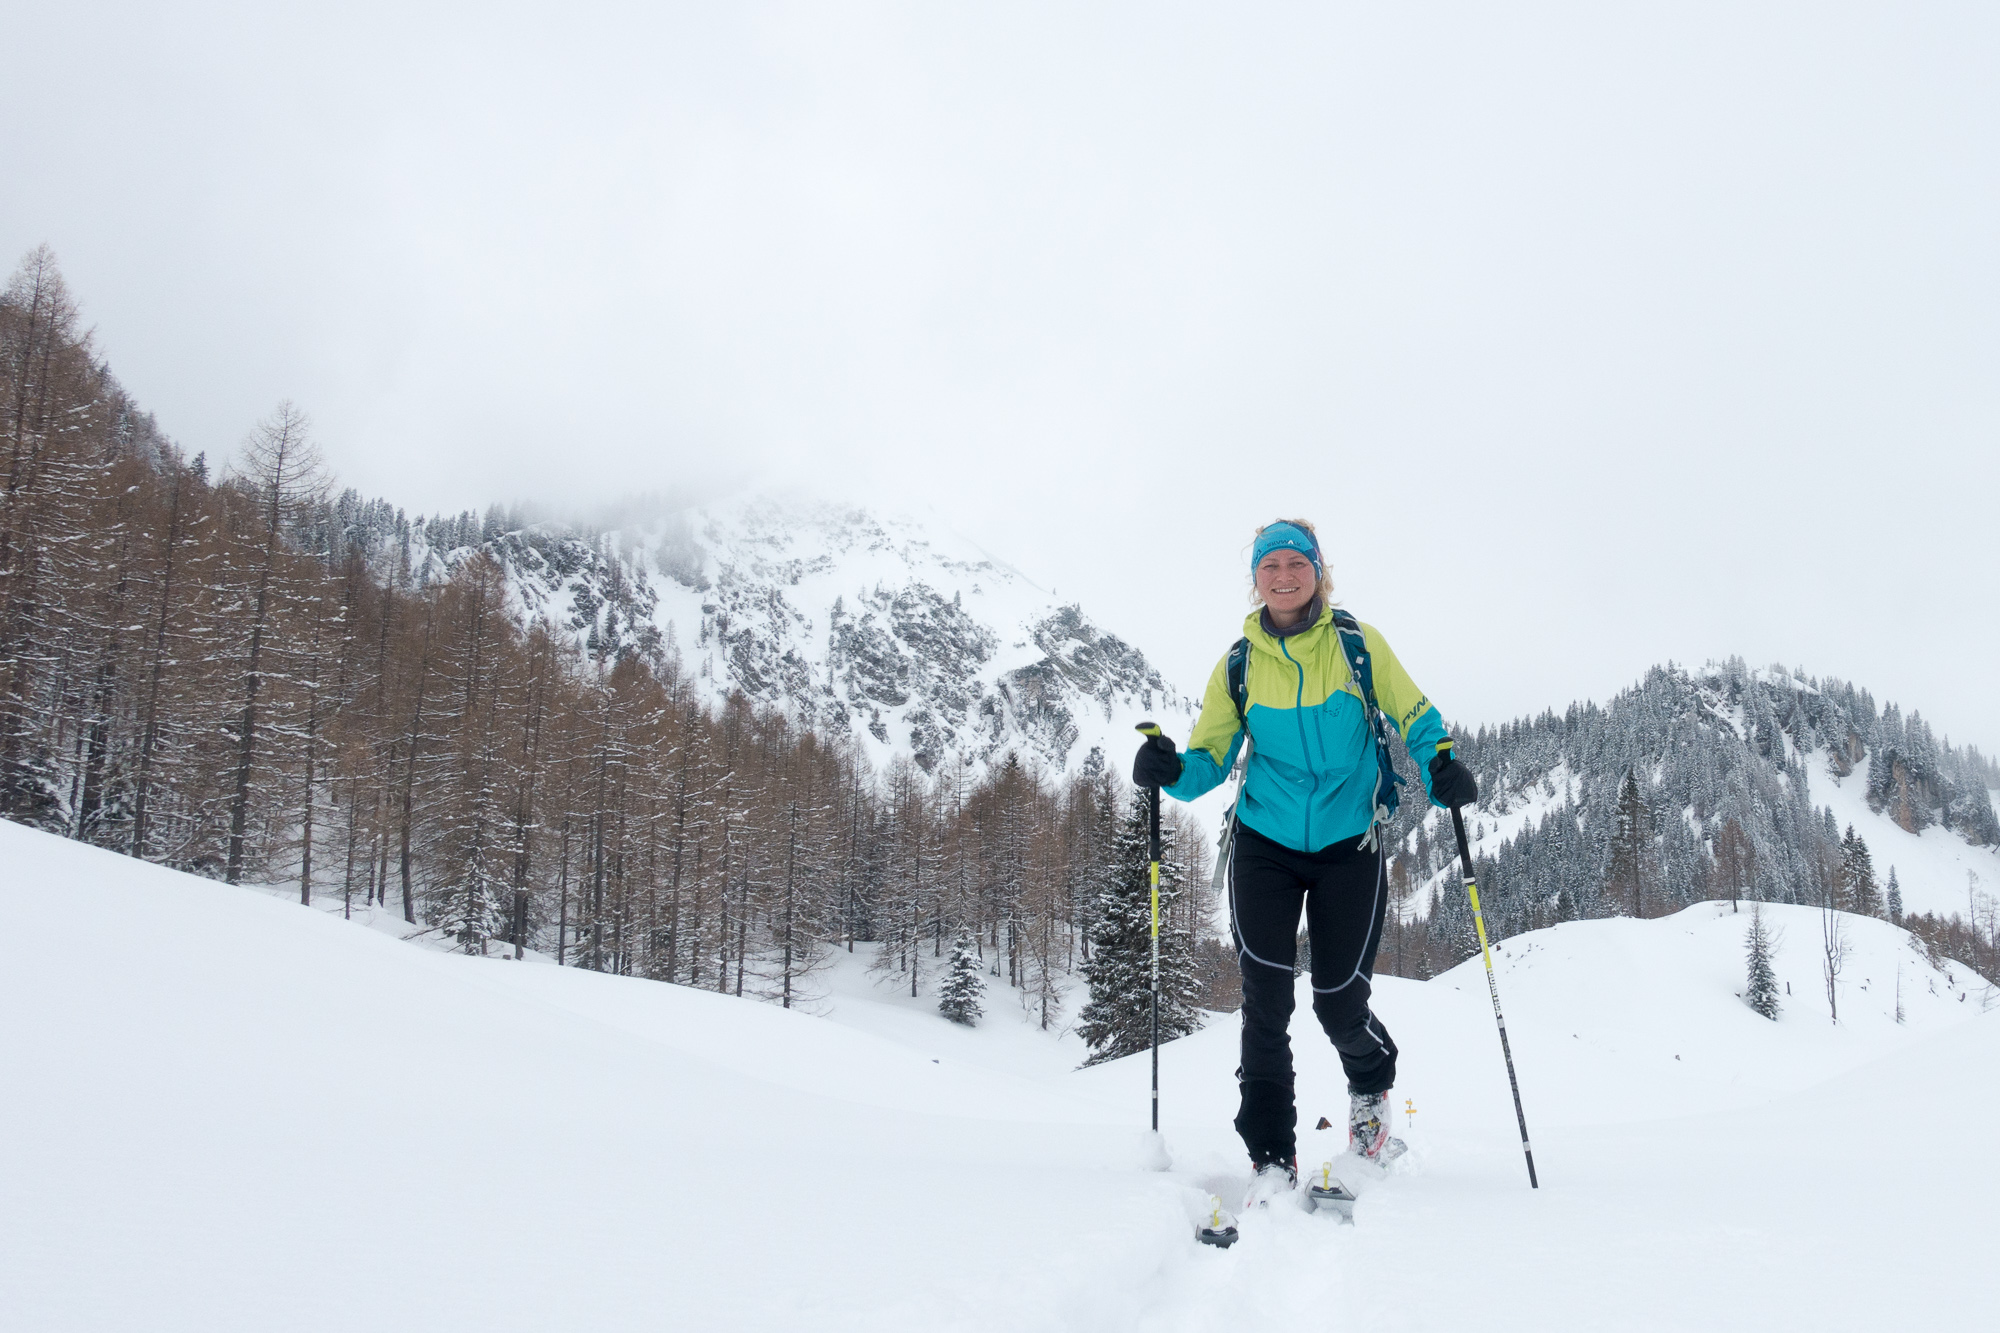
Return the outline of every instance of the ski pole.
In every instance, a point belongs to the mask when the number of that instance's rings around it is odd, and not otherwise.
[[[1157,1135],[1159,1127],[1159,892],[1161,849],[1160,820],[1160,787],[1150,784],[1147,789],[1149,801],[1151,964],[1151,1012],[1150,1017],[1151,1067],[1151,1107],[1152,1129]],[[1149,721],[1138,724],[1137,730],[1150,738],[1162,734],[1157,725]]]
[[[1475,880],[1474,866],[1460,807],[1452,806],[1451,811],[1467,891],[1482,955],[1517,1118],[1523,1150],[1532,1189],[1539,1187],[1507,1032],[1501,1007]]]

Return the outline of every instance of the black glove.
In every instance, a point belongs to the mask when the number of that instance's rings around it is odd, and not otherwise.
[[[1139,787],[1168,786],[1179,780],[1183,769],[1183,761],[1171,739],[1163,734],[1155,734],[1147,738],[1136,754],[1133,767],[1133,782]]]
[[[1430,763],[1431,789],[1434,800],[1447,808],[1455,808],[1474,804],[1478,798],[1478,785],[1471,770],[1448,751],[1437,754]]]

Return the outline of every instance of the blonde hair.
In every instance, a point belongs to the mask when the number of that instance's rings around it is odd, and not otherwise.
[[[1322,545],[1320,574],[1317,589],[1317,595],[1323,606],[1337,605],[1333,596],[1334,586],[1331,568]],[[1253,566],[1250,576],[1249,603],[1253,608],[1261,607],[1264,603],[1257,589],[1255,568]],[[1289,518],[1274,521],[1290,524],[1312,534],[1318,540],[1316,530],[1310,521],[1298,518]],[[1275,524],[1265,524],[1258,527],[1253,535],[1252,548],[1256,537]]]

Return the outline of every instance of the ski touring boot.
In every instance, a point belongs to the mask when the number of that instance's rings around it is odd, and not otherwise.
[[[1309,1203],[1315,1212],[1327,1212],[1350,1224],[1353,1222],[1353,1211],[1357,1196],[1333,1172],[1333,1164],[1330,1160],[1308,1177],[1306,1194]]]
[[[1234,1244],[1240,1238],[1235,1220],[1222,1206],[1218,1196],[1210,1195],[1202,1222],[1197,1226],[1197,1238],[1200,1243],[1224,1249]]]
[[[1243,1211],[1266,1208],[1272,1201],[1291,1197],[1297,1186],[1296,1157],[1288,1161],[1271,1161],[1258,1164],[1243,1205]]]
[[[1386,1090],[1378,1093],[1350,1093],[1348,1152],[1380,1166],[1402,1155],[1407,1150],[1404,1142],[1389,1135],[1389,1098]]]

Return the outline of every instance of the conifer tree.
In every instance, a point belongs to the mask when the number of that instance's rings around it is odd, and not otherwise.
[[[238,883],[244,870],[253,781],[260,762],[260,712],[270,708],[259,696],[266,681],[268,640],[281,618],[279,603],[287,597],[281,539],[288,519],[320,497],[324,482],[318,451],[309,438],[307,418],[287,400],[255,428],[244,447],[244,483],[257,500],[256,524],[247,532],[245,591],[250,609],[241,680],[241,710],[235,737],[237,751],[230,808],[229,842],[224,879]]]
[[[1891,866],[1886,888],[1886,907],[1889,919],[1892,923],[1901,926],[1903,919],[1903,901],[1895,868]]]
[[[1606,896],[1615,901],[1622,899],[1629,900],[1633,917],[1644,917],[1644,903],[1642,853],[1645,836],[1645,808],[1634,772],[1628,769],[1618,795],[1611,836],[1610,857],[1606,875]]]
[[[1139,789],[1114,838],[1106,880],[1096,908],[1089,959],[1082,968],[1092,996],[1081,1012],[1078,1031],[1092,1050],[1086,1066],[1148,1049],[1150,1043],[1151,977],[1150,843],[1147,796]],[[1159,1036],[1164,1040],[1190,1033],[1200,1026],[1192,942],[1187,930],[1172,926],[1173,907],[1185,887],[1185,877],[1176,862],[1169,858],[1161,863]]]
[[[1744,997],[1748,1006],[1765,1018],[1775,1020],[1779,1012],[1779,987],[1770,961],[1777,942],[1773,933],[1764,923],[1760,904],[1753,904],[1752,919],[1745,939],[1748,965],[1748,986]]]
[[[985,988],[976,946],[969,933],[962,929],[955,941],[945,977],[939,988],[939,1012],[951,1022],[973,1027],[984,1012],[979,1001]]]
[[[1866,844],[1850,824],[1842,841],[1842,878],[1845,898],[1850,910],[1862,915],[1877,916],[1881,914],[1881,896],[1873,874],[1872,859]]]

